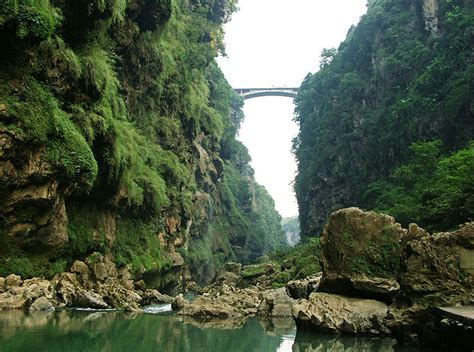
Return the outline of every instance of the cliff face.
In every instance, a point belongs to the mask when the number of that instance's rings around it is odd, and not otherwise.
[[[305,79],[297,98],[297,119],[300,124],[300,131],[294,146],[299,164],[299,173],[296,179],[296,188],[303,236],[315,236],[319,234],[328,215],[334,210],[354,205],[387,211],[406,224],[410,221],[417,221],[431,230],[445,230],[456,224],[472,218],[467,199],[462,199],[454,193],[473,194],[467,181],[441,199],[436,199],[436,194],[447,189],[440,182],[429,177],[424,178],[424,189],[412,190],[418,171],[413,170],[413,178],[401,180],[406,170],[399,168],[411,160],[414,150],[429,149],[430,145],[409,149],[414,142],[437,142],[439,158],[467,146],[474,135],[474,72],[473,31],[474,15],[472,1],[420,0],[375,0],[369,2],[368,11],[357,26],[349,31],[347,38],[337,50],[324,51],[319,71]],[[444,202],[452,209],[461,209],[456,216],[448,214],[448,206],[435,216],[429,211]],[[439,169],[446,187],[449,171],[442,165],[432,163],[434,173]],[[428,171],[427,159],[417,168]],[[432,184],[438,185],[428,194],[425,189]],[[473,163],[465,157],[464,168]],[[460,179],[461,175],[452,175],[451,179]],[[396,205],[403,204],[403,210]]]
[[[82,259],[96,251],[108,255],[120,266],[130,265],[137,277],[142,276],[155,286],[172,287],[190,271],[199,281],[208,281],[225,260],[250,261],[281,245],[285,240],[272,199],[254,180],[246,149],[234,138],[243,117],[241,109],[243,101],[232,91],[213,59],[223,48],[222,25],[236,8],[233,1],[206,2],[182,0],[110,1],[12,0],[4,3],[0,9],[0,170],[0,275],[16,273],[26,276],[50,276],[65,269],[75,259]]]

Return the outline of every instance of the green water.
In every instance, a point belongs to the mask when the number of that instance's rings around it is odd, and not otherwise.
[[[199,352],[220,351],[224,352],[279,351],[283,352],[292,351],[296,352],[303,351],[394,351],[394,339],[351,338],[343,338],[330,335],[296,334],[296,329],[291,319],[284,319],[262,322],[256,319],[200,322],[190,319],[167,314],[153,314],[114,312],[96,312],[74,311],[25,313],[17,311],[0,311],[0,351],[53,351],[69,352],[78,351],[142,351]]]

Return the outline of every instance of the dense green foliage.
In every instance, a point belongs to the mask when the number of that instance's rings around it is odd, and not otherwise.
[[[119,265],[131,264],[135,272],[167,270],[171,264],[165,253],[175,253],[174,242],[178,243],[178,252],[186,257],[193,273],[210,275],[227,259],[251,261],[281,245],[283,240],[279,216],[268,193],[253,181],[247,150],[234,138],[242,119],[242,100],[230,87],[213,59],[223,50],[223,25],[235,9],[234,0],[199,1],[195,0],[104,0],[82,1],[44,0],[5,0],[0,7],[0,105],[0,132],[6,131],[24,144],[19,147],[30,151],[46,150],[42,157],[52,170],[48,176],[57,180],[66,203],[69,243],[61,253],[46,254],[52,264],[85,257],[94,251],[112,254]],[[1,252],[4,259],[15,253],[27,259],[29,255],[0,233],[0,243],[8,243]]]
[[[396,169],[393,176],[387,180],[382,180],[370,184],[365,196],[365,201],[377,210],[389,213],[397,218],[401,223],[406,225],[411,222],[415,222],[429,230],[437,231],[453,228],[468,219],[474,219],[474,143],[448,156],[442,156],[440,151],[441,141],[417,143],[412,145],[413,158],[406,164]]]
[[[249,165],[250,158],[246,149],[239,141],[231,140],[232,145],[229,163],[224,166],[224,176],[218,191],[220,195],[217,203],[211,201],[206,210],[207,216],[213,219],[210,225],[205,224],[205,228],[198,232],[204,235],[195,237],[190,245],[193,250],[189,254],[191,266],[198,273],[202,273],[197,277],[212,277],[219,266],[230,259],[240,261],[246,264],[252,262],[265,255],[285,246],[284,234],[280,225],[281,218],[275,209],[274,201],[263,187],[253,182],[253,171]],[[210,263],[209,258],[214,258]]]
[[[351,28],[346,39],[337,50],[324,50],[319,72],[307,76],[298,94],[296,111],[301,130],[294,144],[299,170],[295,185],[300,211],[300,218],[303,236],[315,236],[319,234],[329,213],[336,209],[353,205],[384,210],[401,217],[402,222],[417,221],[432,229],[445,230],[457,223],[472,219],[472,205],[473,191],[470,181],[467,151],[432,165],[436,170],[430,170],[410,160],[412,153],[410,146],[415,143],[439,140],[440,153],[447,155],[468,145],[474,136],[474,9],[471,2],[456,0],[439,0],[437,12],[433,14],[425,13],[421,1],[393,0],[375,0],[369,2],[368,11],[356,28]],[[415,169],[423,173],[419,175],[410,174]],[[460,169],[447,171],[454,166]]]
[[[300,279],[313,275],[321,271],[320,262],[320,249],[319,238],[310,238],[292,248],[281,249],[271,256],[271,260],[277,264],[281,271],[274,276],[275,286],[282,286],[287,282],[291,280]]]

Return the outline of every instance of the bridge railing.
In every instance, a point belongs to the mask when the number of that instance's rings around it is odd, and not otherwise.
[[[270,88],[240,88],[234,89],[237,93],[241,95],[245,100],[253,98],[268,96],[279,96],[283,97],[296,98],[298,90],[298,88],[280,87],[274,87]]]

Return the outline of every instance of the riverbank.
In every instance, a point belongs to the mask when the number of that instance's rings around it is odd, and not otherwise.
[[[454,314],[440,314],[440,307],[444,307],[442,312],[451,311],[449,307],[457,306],[457,310],[469,310],[474,303],[474,279],[472,261],[474,250],[474,223],[465,224],[456,231],[431,235],[414,224],[405,230],[390,216],[348,208],[333,213],[321,237],[321,250],[315,257],[320,258],[322,273],[295,280],[276,282],[294,271],[288,263],[269,262],[247,266],[236,263],[226,263],[212,284],[202,289],[191,282],[183,288],[191,289],[198,295],[192,300],[188,300],[181,294],[173,298],[146,287],[143,281],[134,281],[127,267],[117,269],[110,257],[94,254],[82,262],[76,260],[69,271],[56,276],[50,280],[38,278],[23,280],[14,274],[0,280],[0,309],[49,310],[77,307],[100,309],[115,308],[139,312],[144,305],[163,303],[171,304],[176,314],[210,322],[225,320],[228,326],[240,327],[247,317],[256,316],[262,319],[289,318],[295,321],[299,331],[315,331],[358,336],[391,336],[408,345],[446,347],[452,350],[472,350],[472,324]]]

